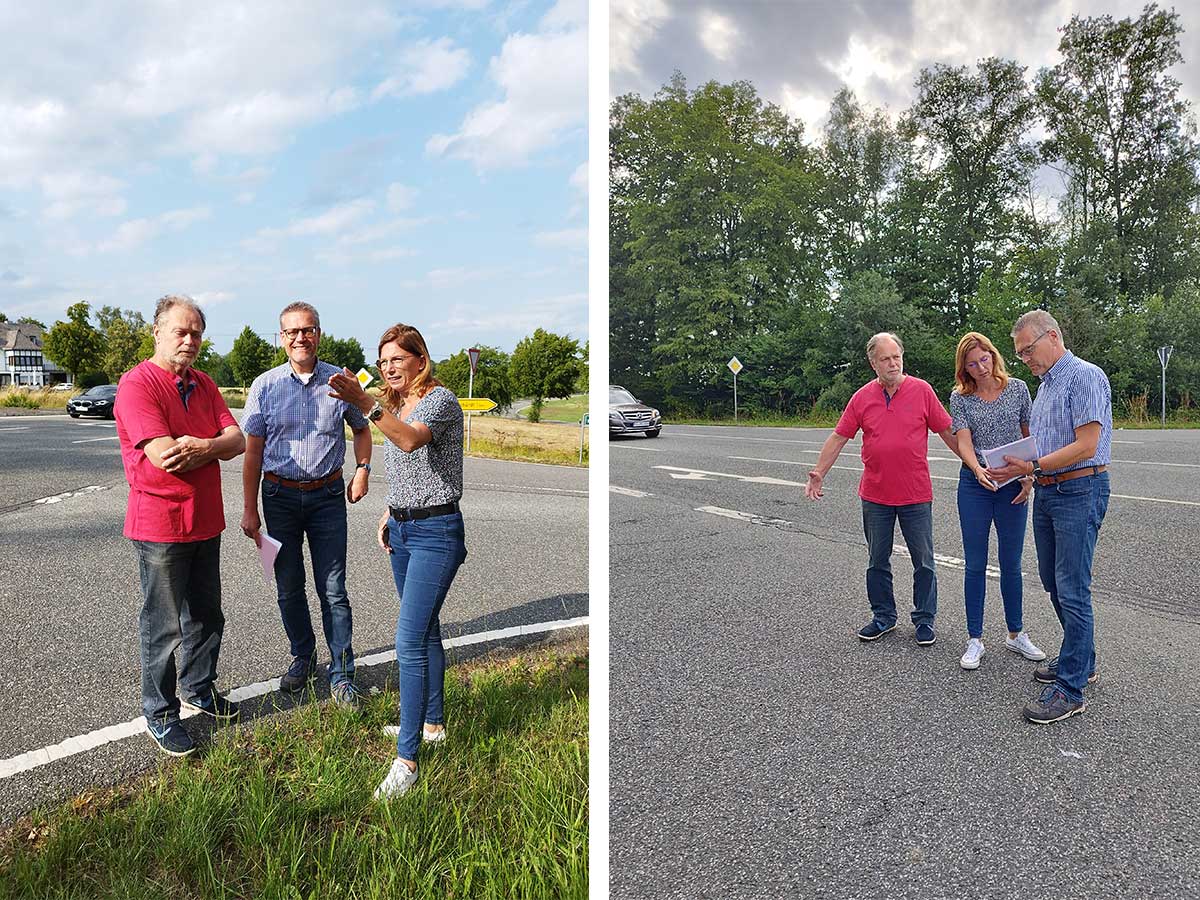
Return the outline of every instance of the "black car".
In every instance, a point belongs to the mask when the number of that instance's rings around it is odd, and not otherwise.
[[[73,418],[85,415],[99,416],[110,419],[114,418],[114,407],[117,390],[117,385],[113,384],[94,386],[81,394],[70,399],[67,404],[67,412]]]
[[[661,417],[659,411],[644,404],[622,387],[617,385],[609,385],[609,430],[610,438],[616,435],[629,434],[644,434],[648,437],[657,437],[661,430]]]

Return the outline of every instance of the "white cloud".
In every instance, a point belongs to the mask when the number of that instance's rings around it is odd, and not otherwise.
[[[356,200],[334,206],[319,215],[297,219],[282,228],[262,228],[252,237],[241,242],[244,248],[255,253],[268,253],[275,250],[283,238],[291,237],[330,236],[346,230],[375,209],[375,202],[366,198]]]
[[[202,306],[208,308],[230,302],[238,297],[236,293],[228,291],[218,291],[197,292],[191,296]]]
[[[416,189],[398,182],[389,185],[387,192],[387,205],[389,210],[393,212],[399,212],[410,207],[418,194]]]
[[[388,97],[401,97],[434,93],[449,88],[465,77],[470,66],[470,53],[465,49],[456,47],[450,38],[443,37],[436,40],[423,40],[411,45],[398,54],[398,71],[379,84],[372,93],[372,101]]]
[[[534,243],[539,246],[546,247],[573,248],[586,248],[588,232],[586,228],[571,228],[554,231],[540,232],[534,235]]]
[[[522,164],[539,151],[559,142],[570,129],[582,126],[586,120],[587,82],[587,36],[585,28],[579,27],[564,31],[510,35],[498,55],[489,63],[489,75],[504,92],[503,99],[481,104],[469,112],[454,135],[436,134],[428,140],[426,150],[433,156],[443,155],[471,161],[479,171]]]
[[[97,174],[84,170],[77,170],[53,175],[41,175],[38,180],[47,204],[43,212],[45,219],[58,221],[72,218],[79,213],[88,213],[95,216],[110,217],[119,215],[125,211],[126,203],[121,193],[126,186],[124,182],[110,176]]]
[[[544,15],[539,24],[540,28],[544,30],[562,29],[576,27],[586,27],[588,20],[588,5],[587,0],[560,0]]]
[[[569,180],[571,187],[580,192],[586,196],[588,191],[588,162],[584,161],[573,172]]]
[[[179,232],[193,223],[211,217],[211,210],[207,207],[197,207],[168,211],[156,217],[134,219],[123,222],[109,239],[99,242],[95,249],[100,252],[122,252],[136,248],[164,232]]]
[[[733,56],[739,42],[740,34],[736,24],[729,18],[710,11],[701,16],[700,24],[700,40],[707,51],[714,57],[723,62],[729,61]]]
[[[670,18],[670,10],[665,0],[611,0],[609,7],[609,68],[614,75],[624,74],[633,76],[634,80],[641,81],[645,75],[640,54],[644,45],[651,41],[661,25]]]
[[[446,317],[433,323],[430,330],[452,332],[460,334],[466,332],[501,332],[513,336],[513,343],[540,327],[557,333],[571,335],[582,341],[587,337],[587,293],[573,293],[542,298],[500,308],[493,305],[451,304],[447,310]]]

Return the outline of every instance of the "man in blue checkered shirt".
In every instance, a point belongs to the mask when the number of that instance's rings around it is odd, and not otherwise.
[[[1035,668],[1034,679],[1048,686],[1023,709],[1026,720],[1044,725],[1085,711],[1084,687],[1096,680],[1093,615],[1090,586],[1092,564],[1098,533],[1108,507],[1112,433],[1111,390],[1106,373],[1065,349],[1059,324],[1047,311],[1037,309],[1020,317],[1011,331],[1017,355],[1041,381],[1031,412],[1030,431],[1035,439],[1038,457],[1030,463],[1006,455],[1007,466],[986,470],[996,480],[1032,474],[1036,481],[1033,509],[1033,527],[1040,577],[1065,633],[1059,655]]]
[[[289,361],[256,377],[248,393],[242,425],[248,444],[243,470],[244,508],[241,526],[244,533],[260,544],[259,490],[261,478],[262,506],[268,533],[283,544],[275,562],[278,601],[292,659],[279,685],[285,691],[300,691],[314,678],[317,667],[316,642],[306,595],[302,547],[307,536],[324,634],[331,656],[328,672],[332,698],[343,706],[358,707],[360,697],[353,683],[352,613],[346,589],[347,526],[346,502],[358,502],[368,491],[372,442],[368,421],[358,408],[329,395],[328,378],[342,369],[317,359],[321,333],[318,311],[308,303],[298,302],[286,306],[280,314],[280,336]],[[352,429],[355,466],[348,484],[344,475],[346,447],[344,423]]]

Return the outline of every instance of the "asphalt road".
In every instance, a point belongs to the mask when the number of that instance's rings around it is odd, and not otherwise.
[[[45,417],[0,419],[0,747],[0,761],[141,715],[137,622],[141,602],[134,549],[121,535],[127,492],[112,422]],[[587,615],[587,470],[467,458],[463,504],[469,556],[457,577],[442,612],[443,634],[448,637]],[[241,460],[236,459],[221,466],[227,525],[222,544],[223,604],[227,622],[221,655],[219,686],[226,690],[279,676],[290,660],[272,585],[265,581],[253,543],[240,534]],[[374,528],[387,496],[379,449],[380,468],[371,476],[369,496],[349,509],[348,589],[354,614],[354,645],[360,657],[393,647],[397,600],[387,558],[374,544]],[[144,735],[0,780],[0,823],[44,801],[68,797],[89,786],[108,784],[158,766],[160,755]],[[394,665],[359,670],[359,686],[381,685],[394,674]],[[320,636],[319,606],[310,584],[310,604],[321,653],[329,655]],[[248,719],[281,698],[248,704]],[[198,719],[190,719],[194,735],[204,732]],[[452,660],[466,656],[466,648],[450,653]]]
[[[1200,897],[1200,715],[1194,685],[1200,642],[1200,599],[1195,588],[1200,524],[1200,432],[1118,432],[1115,436],[1111,502],[1097,548],[1094,585],[1100,682],[1088,689],[1086,714],[1047,727],[1026,724],[1019,710],[1036,692],[1031,663],[1007,650],[997,579],[989,577],[982,667],[966,673],[957,665],[966,637],[955,491],[959,465],[935,436],[930,444],[939,594],[938,643],[918,648],[911,623],[911,565],[898,553],[893,559],[901,626],[876,644],[862,644],[853,633],[870,618],[864,584],[866,556],[857,491],[860,443],[851,442],[826,480],[824,501],[806,501],[801,486],[829,430],[667,426],[658,439],[623,439],[610,443],[610,881],[612,897],[1030,898]],[[1038,577],[1030,527],[1024,558],[1025,630],[1052,655],[1062,634]]]

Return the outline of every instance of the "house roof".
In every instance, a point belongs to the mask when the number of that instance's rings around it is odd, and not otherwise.
[[[25,350],[42,351],[42,330],[39,326],[29,323],[0,323],[0,350],[20,351]]]

